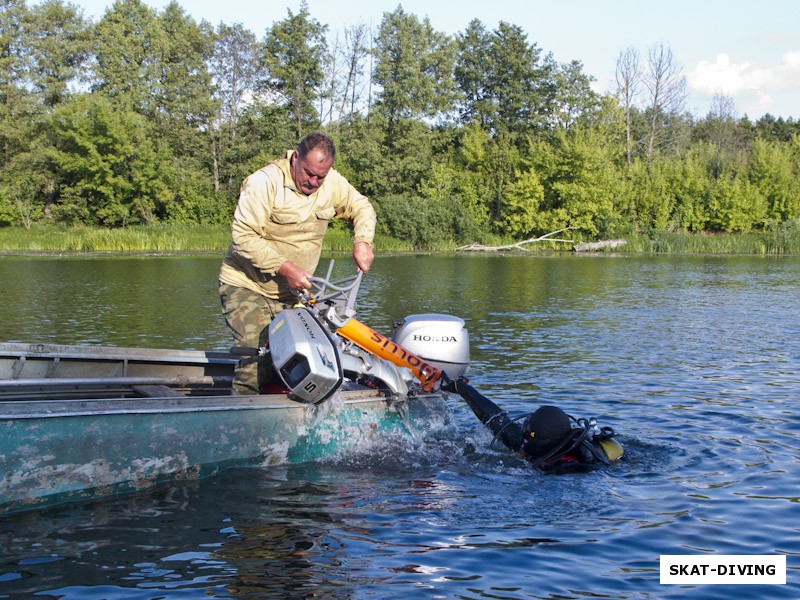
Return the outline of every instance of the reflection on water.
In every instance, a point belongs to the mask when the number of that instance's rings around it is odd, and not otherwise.
[[[228,472],[204,481],[164,487],[140,495],[13,516],[0,522],[0,597],[107,598],[362,598],[366,597],[561,598],[727,598],[741,592],[757,598],[799,598],[800,419],[796,406],[800,375],[800,259],[783,257],[381,256],[362,285],[358,316],[385,333],[393,320],[414,313],[441,312],[467,317],[472,343],[472,383],[516,416],[545,403],[557,403],[575,416],[595,416],[619,432],[628,454],[623,464],[581,475],[555,476],[533,473],[526,463],[491,444],[491,436],[456,399],[451,402],[458,427],[440,439],[387,438],[368,449],[324,463]],[[218,312],[215,257],[57,258],[0,258],[0,299],[9,310],[0,313],[0,340],[224,349],[230,343]],[[659,585],[660,554],[788,554],[787,586],[681,588]],[[349,261],[341,257],[336,268],[347,272]]]

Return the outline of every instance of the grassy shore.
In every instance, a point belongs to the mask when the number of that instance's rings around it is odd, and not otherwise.
[[[87,227],[39,226],[28,229],[19,227],[0,228],[0,253],[29,252],[63,253],[102,252],[203,253],[224,253],[230,239],[230,226],[175,225],[159,224],[155,225],[110,229]],[[800,254],[800,220],[795,220],[762,232],[746,234],[708,234],[661,232],[648,236],[638,234],[624,237],[628,243],[612,251],[629,253],[716,254],[750,254],[755,255]],[[349,230],[333,227],[325,237],[325,249],[331,251],[349,251],[352,247],[352,238]],[[413,252],[414,248],[407,242],[379,235],[375,242],[376,252]],[[543,243],[527,245],[529,251],[570,251],[572,246],[566,243]],[[433,251],[453,251],[454,247],[429,249]]]
[[[764,231],[744,234],[716,234],[673,232],[658,232],[649,237],[641,236],[630,236],[626,245],[617,249],[629,252],[679,254],[728,254],[751,255],[793,255],[800,254],[800,220],[794,220]]]
[[[88,227],[38,226],[29,229],[18,227],[0,228],[0,253],[29,252],[64,253],[96,252],[209,253],[224,253],[230,241],[230,226],[186,225],[157,224],[116,229]],[[332,251],[348,251],[352,249],[352,235],[346,230],[331,229],[325,237],[325,249]],[[376,246],[385,251],[412,251],[411,245],[380,236],[376,240]]]

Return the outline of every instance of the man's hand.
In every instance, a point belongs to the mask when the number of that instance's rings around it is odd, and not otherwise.
[[[353,249],[353,259],[357,267],[361,272],[366,273],[368,272],[374,259],[374,253],[371,245],[365,242],[355,242]]]
[[[278,270],[278,274],[282,276],[286,279],[290,289],[297,291],[306,290],[311,288],[311,284],[308,278],[313,275],[293,263],[289,261],[285,261]]]

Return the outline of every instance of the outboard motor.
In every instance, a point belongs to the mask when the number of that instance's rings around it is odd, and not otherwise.
[[[269,325],[269,349],[271,360],[282,381],[296,399],[308,403],[319,404],[334,394],[342,384],[344,379],[339,352],[331,334],[325,329],[307,308],[291,308],[281,311]]]
[[[405,317],[401,322],[395,324],[392,340],[400,346],[443,371],[449,378],[454,379],[463,376],[467,372],[470,360],[469,349],[469,335],[462,318],[443,314],[419,314]]]

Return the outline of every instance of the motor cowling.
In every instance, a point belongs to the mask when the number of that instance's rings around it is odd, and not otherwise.
[[[419,314],[407,316],[396,325],[391,339],[399,345],[445,372],[449,378],[454,379],[462,376],[467,372],[470,360],[469,347],[469,335],[463,319],[451,315],[441,314]]]
[[[283,310],[269,325],[269,345],[270,357],[276,372],[295,398],[304,402],[318,404],[333,395],[342,385],[344,378],[340,355],[336,344],[331,335],[307,308],[291,308]]]

